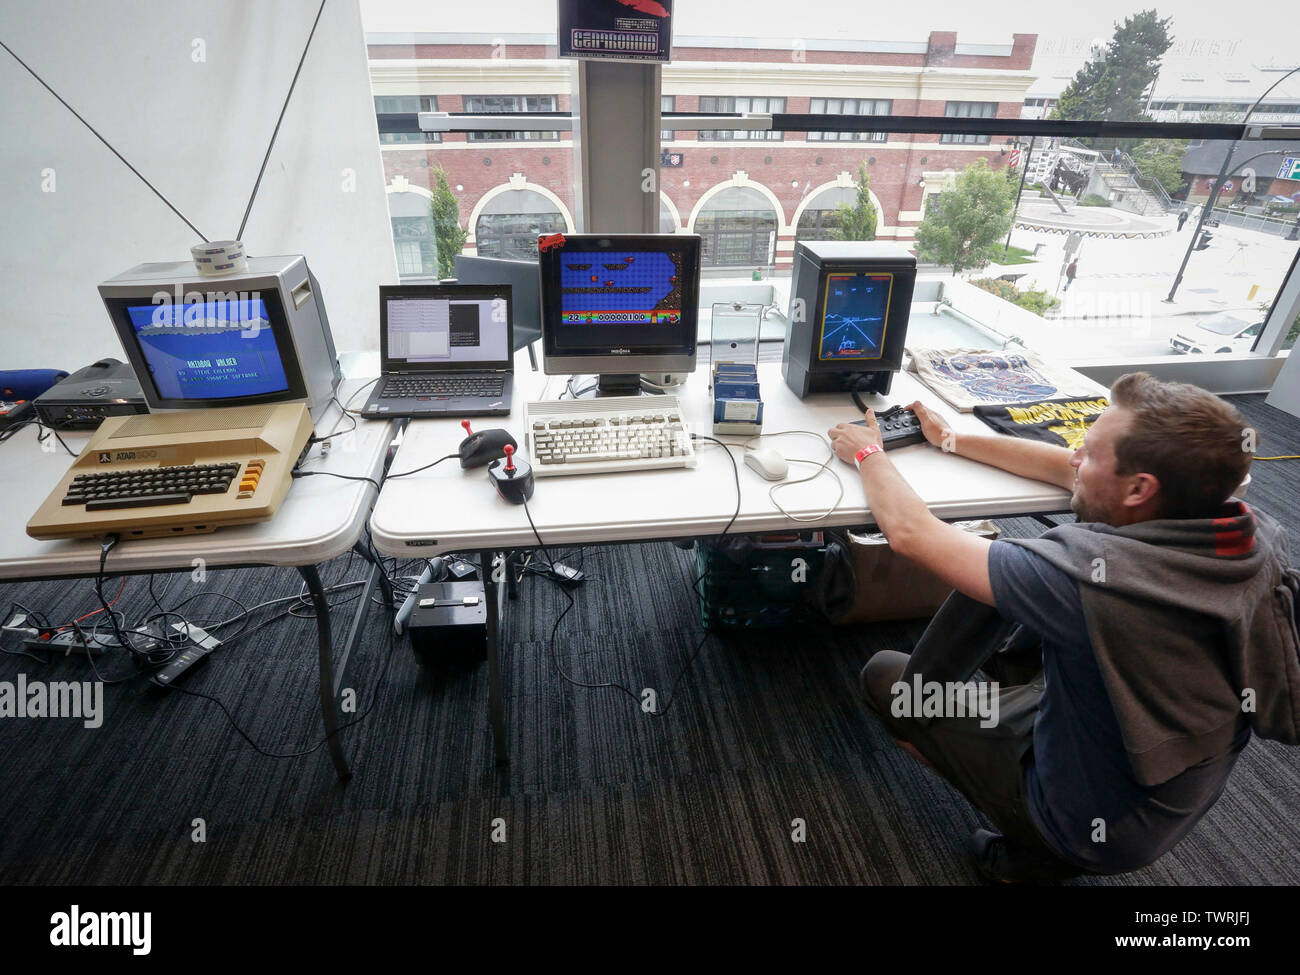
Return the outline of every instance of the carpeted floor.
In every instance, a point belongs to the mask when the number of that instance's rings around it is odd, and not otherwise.
[[[559,628],[555,650],[559,665],[577,680],[655,689],[667,714],[652,717],[619,690],[578,688],[562,680],[548,651],[550,630],[568,600],[551,582],[529,576],[507,619],[503,660],[512,764],[506,774],[493,770],[485,667],[433,672],[416,667],[407,645],[389,639],[380,606],[373,606],[349,679],[363,711],[378,697],[373,712],[344,736],[357,773],[347,786],[338,785],[323,749],[305,758],[275,759],[255,752],[213,702],[176,693],[161,697],[132,680],[106,688],[104,727],[91,730],[72,720],[0,720],[0,883],[769,883],[976,883],[961,844],[981,820],[960,795],[896,748],[856,700],[856,672],[875,650],[908,646],[925,621],[708,639],[674,694],[670,686],[700,641],[691,555],[666,544],[586,549],[589,576]],[[1075,884],[1300,884],[1300,751],[1256,740],[1248,746],[1222,799],[1185,841],[1150,869]],[[219,699],[254,741],[268,751],[293,752],[317,740],[314,623],[289,617],[221,650],[185,686]],[[166,607],[210,588],[249,604],[300,591],[295,572],[258,570],[213,573],[202,587],[184,574],[158,578],[154,588]],[[1300,543],[1300,462],[1257,463],[1249,501],[1288,524],[1294,545]],[[4,585],[0,597],[64,622],[98,607],[91,586],[84,582]],[[1266,454],[1300,453],[1300,424],[1251,397],[1239,397]],[[0,679],[82,680],[92,676],[84,658],[46,662],[9,654],[0,659]],[[133,620],[149,613],[148,583],[134,578],[116,605]],[[195,618],[234,615],[229,601],[207,596],[184,607]],[[326,582],[360,578],[363,565],[342,560],[326,568]],[[1001,522],[1007,534],[1037,534],[1043,526],[1028,519]],[[124,661],[105,658],[99,666],[106,676],[122,673]],[[356,603],[340,606],[337,628]],[[806,842],[791,842],[800,822]]]

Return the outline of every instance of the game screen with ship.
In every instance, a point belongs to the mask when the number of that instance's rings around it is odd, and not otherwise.
[[[818,356],[820,361],[834,361],[878,359],[882,357],[893,275],[888,273],[828,273]]]
[[[671,251],[566,251],[559,256],[561,296],[560,321],[564,327],[564,345],[573,347],[623,343],[652,344],[661,336],[663,345],[678,344],[677,330],[683,319],[683,254]]]
[[[131,306],[126,309],[160,397],[167,399],[218,399],[259,395],[285,391],[289,385],[264,301],[255,297],[194,303]]]

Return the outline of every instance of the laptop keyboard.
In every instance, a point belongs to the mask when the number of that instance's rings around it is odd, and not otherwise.
[[[437,376],[420,377],[408,376],[387,378],[378,398],[385,399],[399,399],[429,396],[480,397],[498,397],[504,394],[504,378],[496,376],[467,376],[463,377]]]

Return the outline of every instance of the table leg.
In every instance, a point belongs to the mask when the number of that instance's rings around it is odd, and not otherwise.
[[[338,736],[338,711],[335,693],[335,682],[329,609],[317,570],[313,564],[297,568],[306,583],[311,597],[316,616],[318,635],[319,679],[319,693],[324,727],[327,738],[327,747],[340,781],[347,781],[352,774]]]
[[[493,734],[496,763],[500,765],[509,764],[499,654],[501,616],[503,611],[502,599],[506,587],[502,586],[507,568],[506,554],[484,551],[479,554],[485,591],[487,640],[486,651],[489,675],[489,716]],[[501,559],[499,567],[495,562],[496,557]]]

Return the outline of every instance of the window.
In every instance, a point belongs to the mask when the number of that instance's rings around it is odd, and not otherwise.
[[[464,96],[464,110],[469,113],[486,114],[515,112],[528,113],[556,111],[557,98],[553,95],[502,96],[492,95]],[[554,141],[560,139],[559,131],[482,131],[467,133],[467,140],[471,142],[502,141]]]
[[[476,223],[475,234],[478,255],[482,256],[524,260],[537,260],[537,237],[541,234],[569,231],[564,216],[550,200],[535,191],[521,189],[502,192],[490,199],[483,209]]]
[[[376,114],[410,114],[437,111],[437,99],[433,96],[411,95],[407,96],[374,96]],[[380,143],[384,145],[418,143],[435,143],[441,141],[441,134],[432,132],[380,132]]]
[[[892,111],[892,100],[884,99],[844,99],[812,98],[810,102],[810,114],[841,115],[845,116],[860,115],[889,115]],[[863,141],[882,142],[887,141],[887,133],[849,132],[809,132],[806,137],[811,141]]]
[[[429,200],[424,195],[413,192],[396,192],[388,194],[389,214],[399,275],[403,280],[414,278],[437,279],[437,252]]]
[[[675,95],[661,95],[661,113],[665,113],[675,111]],[[675,137],[675,131],[668,129],[661,129],[660,136],[661,141],[672,141]]]
[[[705,113],[760,113],[784,113],[786,100],[784,97],[755,97],[701,96],[699,100],[699,111]],[[729,130],[701,130],[698,137],[702,141],[749,140],[764,141],[783,141],[784,132],[778,131],[756,132]]]
[[[774,260],[777,229],[777,215],[768,199],[757,190],[747,187],[731,187],[716,194],[708,200],[696,221],[695,230],[702,238],[702,265],[706,267],[727,266],[770,266]]]
[[[960,102],[948,101],[945,108],[945,117],[954,118],[992,118],[996,116],[997,102]],[[990,144],[990,136],[985,135],[950,133],[943,133],[940,141],[944,143]]]
[[[856,204],[857,190],[853,187],[835,187],[823,191],[812,198],[800,215],[796,229],[796,241],[839,239],[840,215],[838,208],[841,205],[852,207]],[[878,223],[881,215],[877,214]]]

